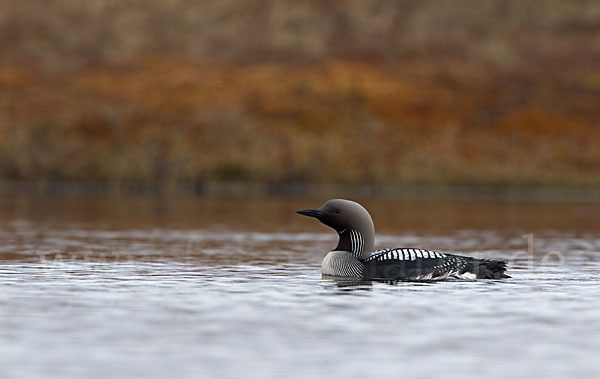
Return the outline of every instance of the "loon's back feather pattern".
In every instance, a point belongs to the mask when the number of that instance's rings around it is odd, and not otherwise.
[[[409,248],[397,248],[374,251],[364,262],[364,276],[372,279],[413,280],[438,280],[450,277],[462,279],[498,279],[508,277],[503,273],[506,269],[506,263],[502,261],[481,259],[437,252],[428,250]]]

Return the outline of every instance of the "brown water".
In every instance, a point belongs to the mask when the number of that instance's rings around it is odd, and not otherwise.
[[[336,234],[313,220],[296,215],[294,210],[318,206],[326,199],[248,199],[121,197],[51,197],[3,196],[0,201],[0,378],[210,377],[245,378],[364,377],[597,377],[600,371],[600,255],[600,205],[591,204],[532,203],[363,201],[374,217],[377,232],[376,247],[418,247],[508,260],[511,280],[493,281],[348,285],[320,278],[321,257],[336,244]]]

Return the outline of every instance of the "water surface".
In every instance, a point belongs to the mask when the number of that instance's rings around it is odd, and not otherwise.
[[[598,377],[600,365],[596,357],[600,351],[600,206],[596,204],[507,203],[364,200],[375,219],[378,248],[408,246],[507,259],[512,279],[497,281],[452,281],[440,283],[365,283],[351,284],[321,279],[319,268],[323,255],[336,244],[336,233],[310,219],[295,215],[294,210],[321,205],[324,199],[242,199],[131,197],[55,197],[5,196],[0,198],[0,377],[104,378],[109,377],[243,377],[247,378],[362,377]]]

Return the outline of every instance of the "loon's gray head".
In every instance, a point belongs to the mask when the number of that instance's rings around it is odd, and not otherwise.
[[[297,211],[298,214],[316,218],[326,225],[336,230],[339,235],[339,239],[338,246],[333,250],[346,251],[350,252],[358,259],[365,259],[369,257],[373,249],[374,241],[374,225],[371,217],[367,210],[359,204],[350,200],[338,199],[333,199],[328,201],[318,209],[309,209]]]

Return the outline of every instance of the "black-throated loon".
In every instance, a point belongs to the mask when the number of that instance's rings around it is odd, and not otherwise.
[[[505,261],[482,259],[413,248],[397,248],[372,251],[374,243],[374,226],[371,216],[364,207],[353,201],[341,199],[334,199],[328,201],[318,209],[309,209],[297,211],[298,214],[316,218],[324,224],[336,230],[339,236],[339,241],[337,247],[326,255],[322,264],[322,274],[341,277],[349,277],[379,280],[441,280],[449,278],[468,279],[494,279],[509,278],[503,273],[507,270]]]

